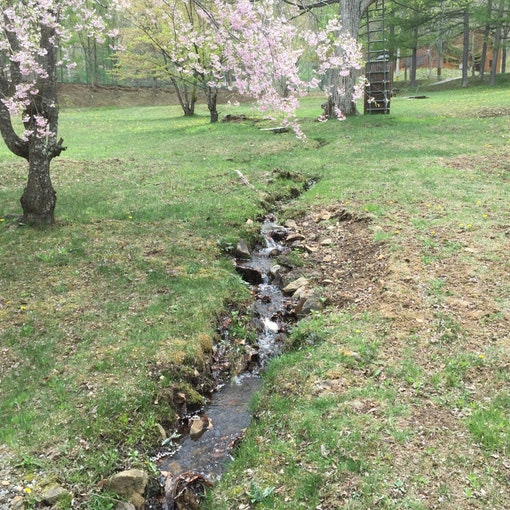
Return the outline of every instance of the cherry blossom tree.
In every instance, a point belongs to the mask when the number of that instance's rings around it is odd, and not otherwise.
[[[58,112],[56,71],[59,64],[59,49],[68,39],[71,30],[86,31],[89,36],[101,39],[106,32],[104,20],[83,0],[1,0],[2,12],[0,19],[0,132],[8,148],[16,155],[28,160],[28,180],[21,199],[24,222],[34,224],[53,224],[56,196],[50,177],[50,162],[65,150],[62,139],[58,137]],[[78,20],[71,26],[71,19]]]
[[[166,61],[171,62],[170,73],[177,73],[180,80],[185,83],[200,83],[207,93],[208,105],[212,115],[218,89],[225,87],[243,96],[253,98],[260,110],[279,118],[285,126],[291,126],[299,136],[303,136],[295,117],[300,98],[308,94],[311,89],[316,89],[320,78],[333,70],[343,76],[348,75],[352,69],[360,69],[361,53],[356,41],[342,30],[338,22],[329,21],[320,31],[307,29],[295,21],[299,13],[298,7],[279,3],[274,0],[261,0],[254,2],[247,0],[226,1],[222,0],[209,0],[207,4],[199,0],[143,0],[143,15],[134,20],[134,25],[141,28],[152,44],[164,54]],[[314,54],[317,65],[313,77],[304,80],[300,74],[300,61],[305,51]],[[164,37],[164,22],[170,25],[169,36]],[[132,6],[139,5],[140,0],[132,0]],[[338,119],[342,117],[338,108],[335,112]],[[187,17],[182,19],[182,12],[187,13]]]
[[[121,31],[123,49],[118,54],[118,71],[121,76],[132,76],[143,77],[148,75],[158,78],[168,78],[172,83],[185,116],[194,116],[198,90],[205,93],[212,123],[218,121],[217,102],[218,88],[210,84],[219,78],[214,74],[218,67],[215,61],[221,53],[215,35],[215,27],[205,10],[193,0],[132,0],[124,5],[124,16],[131,26],[124,27]]]

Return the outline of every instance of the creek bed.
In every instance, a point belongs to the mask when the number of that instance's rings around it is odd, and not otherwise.
[[[205,427],[199,437],[189,435],[183,439],[177,452],[171,456],[160,460],[159,467],[161,471],[178,475],[185,472],[197,472],[211,482],[218,480],[230,458],[230,452],[240,438],[251,421],[250,403],[253,395],[261,386],[261,378],[255,375],[247,374],[235,378],[214,395],[211,401],[198,416],[200,419],[204,418],[208,420],[209,425]]]

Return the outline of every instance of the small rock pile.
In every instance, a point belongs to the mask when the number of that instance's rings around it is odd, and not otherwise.
[[[38,486],[37,476],[30,481],[24,478],[16,469],[13,463],[15,456],[5,445],[0,445],[0,510],[26,510],[28,499],[35,498],[42,506],[37,507],[49,509],[69,507],[73,498],[71,492],[57,484],[53,484],[43,487]],[[116,510],[141,510],[145,504],[144,494],[148,483],[148,475],[143,470],[131,469],[114,475],[105,483],[109,491],[117,494],[122,501],[117,502]]]
[[[24,481],[19,473],[17,472],[12,463],[14,456],[5,445],[0,445],[0,510],[12,510],[24,508],[24,496],[32,490],[31,484]]]

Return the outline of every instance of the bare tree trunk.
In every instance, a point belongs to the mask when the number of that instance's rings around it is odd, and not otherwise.
[[[52,44],[57,35],[54,28],[41,24],[40,28],[41,34],[40,45],[46,52],[40,56],[42,67],[47,70],[47,76],[40,79],[37,85],[38,93],[34,95],[24,111],[24,126],[27,131],[27,139],[19,137],[13,127],[10,114],[4,103],[0,102],[0,132],[7,146],[14,154],[27,160],[29,165],[29,173],[26,187],[20,200],[23,210],[23,219],[25,223],[50,225],[54,223],[54,213],[56,202],[56,194],[51,183],[50,172],[50,164],[53,158],[59,155],[65,148],[61,139],[57,141],[58,121],[56,66],[57,62],[57,48]],[[20,83],[24,80],[15,61],[10,67],[10,74],[15,83]],[[8,98],[9,91],[9,81],[0,75],[0,94]],[[10,44],[14,46],[18,44],[14,33],[9,33]],[[41,118],[45,119],[46,123],[43,127],[40,122]],[[43,133],[37,132],[43,128]]]
[[[489,85],[493,87],[496,83],[496,78],[497,70],[499,55],[499,51],[501,43],[502,26],[502,22],[504,10],[504,0],[500,0],[499,3],[497,21],[495,35],[494,39],[493,54],[492,58]]]
[[[462,67],[462,87],[468,87],[468,76],[469,54],[469,49],[470,45],[469,36],[469,11],[466,7],[464,11],[463,26],[463,44]]]
[[[442,70],[443,48],[443,41],[441,35],[440,36],[437,46],[437,79],[439,82],[442,78]]]
[[[26,223],[50,225],[54,223],[54,214],[56,202],[56,194],[53,188],[50,176],[50,164],[53,158],[60,155],[64,149],[62,139],[57,141],[58,123],[57,88],[56,68],[57,64],[57,48],[53,45],[52,40],[56,35],[54,29],[41,25],[41,46],[48,51],[43,58],[47,61],[45,67],[48,71],[48,76],[42,80],[39,87],[40,93],[34,97],[34,103],[26,112],[29,118],[25,125],[32,133],[28,140],[28,150],[29,174],[27,184],[20,200],[23,210],[23,218]],[[37,134],[37,116],[42,114],[47,121],[46,129],[48,134],[44,136]]]
[[[336,118],[339,112],[346,116],[359,114],[354,99],[354,89],[356,81],[356,73],[352,71],[347,77],[341,77],[338,72],[334,70],[331,74],[328,100],[324,107],[324,115],[330,118]],[[339,14],[341,26],[343,31],[352,37],[357,40],[362,15],[375,0],[339,0]],[[337,48],[337,52],[341,51],[341,48]]]
[[[349,75],[344,77],[339,75],[338,70],[335,69],[331,71],[328,101],[323,106],[325,116],[329,119],[334,119],[342,116],[358,115],[358,112],[356,104],[353,98],[354,94],[354,86],[357,78],[352,70]]]
[[[501,74],[506,74],[507,52],[507,45],[503,44],[502,48],[501,61]],[[506,27],[504,31],[503,38],[505,42],[509,39],[510,28]]]
[[[182,93],[184,98],[184,106],[183,108],[185,116],[193,116],[195,113],[195,106],[197,98],[195,85],[188,86],[188,84],[184,84],[181,88]]]
[[[411,66],[410,71],[410,87],[416,87],[417,85],[417,81],[416,77],[417,71],[417,46],[416,37],[413,44],[415,44],[414,45],[412,49]]]
[[[217,109],[217,103],[218,89],[215,87],[206,86],[206,90],[207,104],[210,114],[210,123],[214,123],[218,122],[219,116]]]
[[[93,55],[93,70],[92,68],[93,76],[93,82],[94,86],[98,86],[99,85],[98,72],[98,60],[97,47],[97,43],[95,39],[94,38],[92,47]]]
[[[171,80],[177,95],[180,104],[184,114],[184,116],[193,116],[195,112],[195,104],[197,99],[195,86],[192,86],[191,93],[187,84],[179,84],[176,79],[172,76]]]
[[[82,46],[84,54],[86,75],[86,83],[94,87],[97,86],[97,73],[95,60],[96,58],[95,52],[96,50],[95,46],[95,42],[92,38],[88,37],[84,40],[82,38]]]

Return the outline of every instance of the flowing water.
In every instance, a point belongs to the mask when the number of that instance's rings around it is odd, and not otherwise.
[[[206,485],[219,479],[231,457],[231,451],[251,421],[250,403],[254,394],[261,386],[260,372],[267,360],[279,352],[279,342],[286,329],[284,318],[286,301],[280,288],[273,280],[271,273],[272,257],[282,252],[283,248],[277,241],[285,236],[285,230],[276,224],[273,218],[268,218],[262,227],[262,234],[267,243],[265,247],[253,253],[250,260],[237,260],[236,265],[242,275],[247,271],[256,276],[257,283],[252,286],[256,298],[252,307],[259,324],[259,331],[254,349],[256,363],[251,364],[250,371],[234,378],[215,393],[208,404],[196,415],[190,418],[192,424],[190,432],[180,439],[174,451],[160,455],[157,462],[160,471],[167,480],[164,509],[172,510],[176,508],[193,508],[193,502],[186,506],[186,498],[193,500],[193,494],[185,494],[187,488],[193,489],[192,483],[199,481]],[[185,478],[189,481],[189,487],[181,484],[182,489],[177,486],[177,481]],[[198,426],[193,433],[195,422]],[[178,497],[182,499],[181,503],[177,502]]]
[[[171,473],[174,477],[186,472],[198,473],[211,482],[216,481],[222,474],[226,464],[230,459],[229,453],[237,440],[248,426],[251,418],[249,406],[251,397],[261,386],[261,379],[254,375],[248,374],[234,379],[231,383],[222,388],[200,414],[200,418],[206,418],[209,424],[204,429],[202,434],[198,437],[187,436],[182,441],[177,452],[160,462],[160,470]]]

